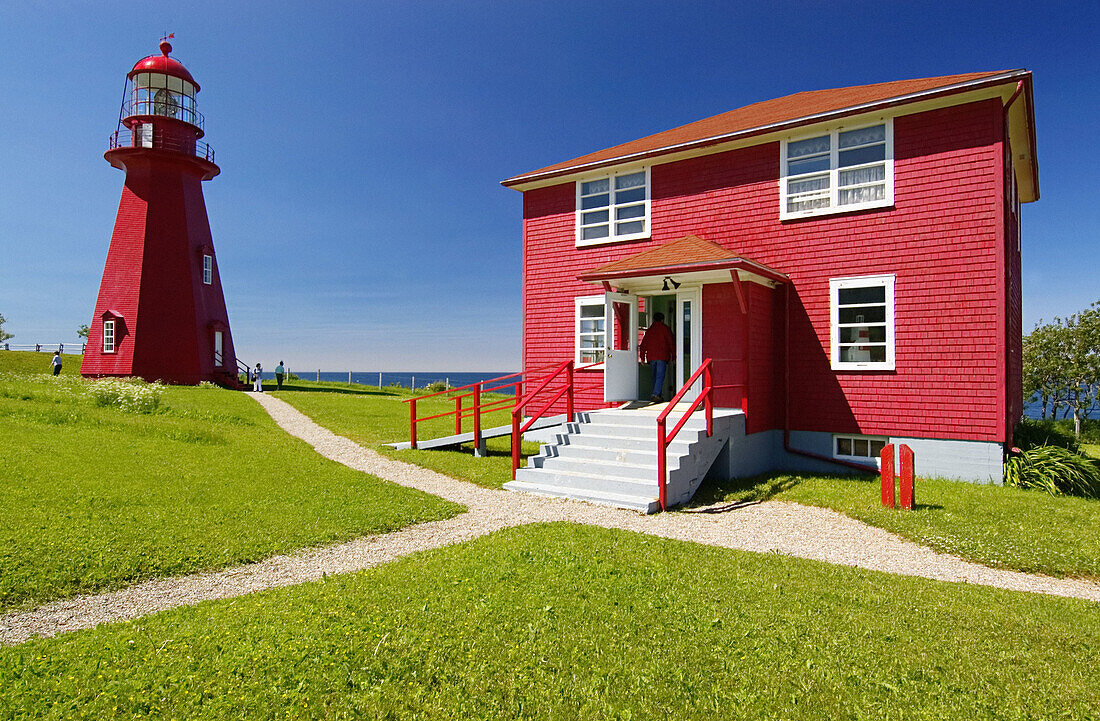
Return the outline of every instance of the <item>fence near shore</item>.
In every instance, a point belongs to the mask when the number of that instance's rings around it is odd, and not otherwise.
[[[436,383],[442,383],[446,388],[459,387],[505,375],[506,372],[420,372],[353,371],[292,370],[287,366],[287,375],[294,372],[300,379],[380,388],[390,386],[396,386],[413,389],[423,389]],[[274,375],[270,370],[264,369],[263,376],[265,380],[273,379]]]
[[[6,342],[0,345],[0,349],[14,351],[27,351],[51,353],[55,351],[64,353],[66,344],[60,342],[48,344],[11,344]],[[84,354],[86,347],[86,343],[69,343],[70,353],[79,354]],[[79,351],[74,350],[79,346]]]

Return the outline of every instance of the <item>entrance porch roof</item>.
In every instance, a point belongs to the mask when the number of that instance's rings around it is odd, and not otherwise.
[[[683,280],[727,280],[731,277],[726,272],[743,274],[778,283],[790,282],[788,276],[752,259],[746,258],[729,249],[694,235],[689,235],[682,238],[603,265],[577,275],[580,280],[594,283],[649,278],[661,278],[674,275]]]

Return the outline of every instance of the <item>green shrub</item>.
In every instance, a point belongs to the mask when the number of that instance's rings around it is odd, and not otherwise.
[[[107,378],[90,383],[86,393],[95,406],[109,406],[132,412],[143,413],[152,413],[160,407],[163,386],[155,383],[150,384],[138,378]]]
[[[1045,446],[1057,446],[1075,453],[1080,452],[1079,442],[1073,432],[1072,422],[1040,420],[1023,418],[1017,425],[1014,432],[1014,445],[1025,451],[1030,449]]]
[[[1034,488],[1043,490],[1052,495],[1074,495],[1100,499],[1100,469],[1095,462],[1088,458],[1058,445],[1039,445],[1010,456],[1005,465],[1005,480],[1007,484],[1022,488]]]
[[[435,393],[445,391],[449,389],[447,384],[443,381],[436,381],[423,387],[421,390],[427,393]]]

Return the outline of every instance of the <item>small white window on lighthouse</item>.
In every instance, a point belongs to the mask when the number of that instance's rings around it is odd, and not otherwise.
[[[115,320],[105,320],[103,328],[103,353],[115,353]]]
[[[153,148],[153,125],[149,123],[134,126],[138,134],[138,143],[140,147],[149,148]]]
[[[208,254],[203,254],[203,283],[208,285],[212,283],[212,256]]]

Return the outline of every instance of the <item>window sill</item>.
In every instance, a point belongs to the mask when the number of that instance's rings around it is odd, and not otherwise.
[[[613,238],[604,238],[588,240],[575,240],[575,247],[579,248],[614,244],[633,241],[650,239],[651,233],[643,233],[626,236],[621,236]]]
[[[895,364],[890,362],[878,363],[873,363],[869,362],[865,363],[852,362],[848,363],[832,362],[831,369],[835,371],[848,372],[892,372],[896,370]]]
[[[833,458],[837,460],[848,462],[859,463],[881,467],[881,459],[876,457],[842,455],[834,453]]]
[[[861,211],[886,208],[891,209],[895,208],[893,198],[880,201],[855,205],[850,205],[820,209],[810,211],[792,212],[780,211],[780,221],[795,221],[821,217],[860,212]]]

